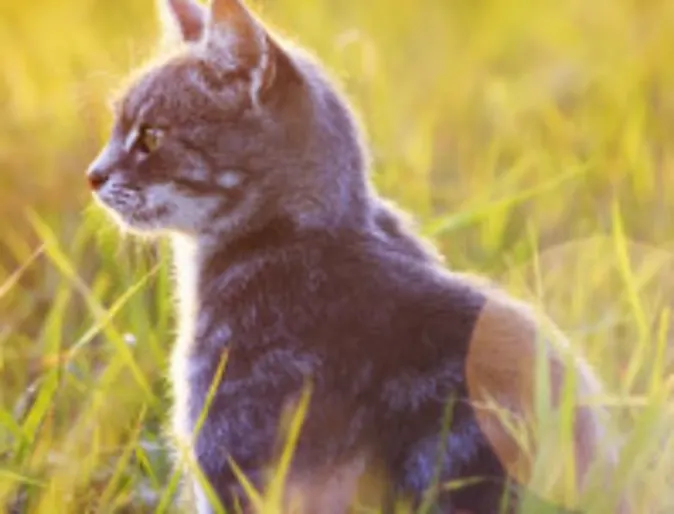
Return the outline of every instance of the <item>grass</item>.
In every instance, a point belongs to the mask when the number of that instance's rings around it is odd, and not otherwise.
[[[670,318],[674,187],[669,186],[674,167],[674,71],[669,56],[674,44],[674,3],[668,0],[537,0],[421,0],[414,2],[382,0],[266,0],[255,5],[285,34],[314,50],[338,77],[361,114],[373,149],[373,178],[382,192],[416,214],[423,230],[437,242],[453,268],[482,273],[546,310],[590,361],[606,384],[611,413],[619,420],[623,442],[619,485],[630,491],[638,512],[667,513],[674,511],[674,415]],[[157,32],[152,0],[85,0],[25,2],[0,1],[1,99],[0,153],[0,505],[9,512],[171,512],[174,481],[164,429],[169,407],[165,375],[174,326],[167,247],[127,241],[90,205],[82,173],[106,137],[110,120],[105,101],[124,74],[151,52]],[[557,446],[553,440],[537,465],[536,479],[544,482]]]

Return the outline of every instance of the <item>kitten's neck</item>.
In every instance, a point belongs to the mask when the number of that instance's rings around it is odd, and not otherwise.
[[[181,327],[188,326],[196,316],[201,305],[204,290],[212,279],[222,277],[234,263],[246,261],[253,253],[262,253],[273,248],[289,244],[300,231],[296,224],[287,219],[277,219],[269,223],[241,233],[235,237],[228,235],[206,234],[199,236],[180,234],[173,234],[172,237],[176,290],[180,315],[179,319]]]
[[[250,226],[236,234],[229,233],[225,234],[211,233],[200,235],[176,234],[172,236],[177,293],[182,317],[191,318],[196,314],[200,302],[199,293],[208,283],[208,277],[222,276],[233,263],[245,261],[255,253],[261,254],[273,249],[281,247],[303,237],[314,237],[319,233],[335,238],[342,234],[359,234],[379,240],[385,240],[399,251],[419,258],[436,260],[437,256],[408,228],[398,212],[388,204],[378,201],[376,195],[371,195],[368,202],[363,202],[364,206],[362,213],[356,213],[331,223],[307,225],[289,216],[271,218],[265,223]]]
[[[204,260],[204,249],[198,238],[181,234],[173,234],[172,238],[175,284],[178,312],[178,322],[180,334],[192,334],[198,312],[200,300],[199,293],[199,282]]]
[[[172,236],[175,272],[176,294],[178,298],[179,320],[181,331],[192,326],[201,306],[203,292],[213,280],[219,280],[230,271],[231,266],[246,262],[254,255],[268,255],[270,251],[292,245],[293,241],[315,237],[319,234],[333,238],[346,234],[361,234],[357,237],[370,237],[383,243],[395,250],[413,258],[432,261],[442,261],[435,252],[405,226],[397,211],[388,205],[381,202],[375,204],[373,200],[367,214],[360,218],[354,217],[346,223],[332,225],[306,226],[289,217],[275,218],[264,224],[249,227],[237,235],[212,233],[199,236],[176,234]]]

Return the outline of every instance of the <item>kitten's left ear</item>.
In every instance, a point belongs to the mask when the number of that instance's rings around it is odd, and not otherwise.
[[[206,27],[206,43],[208,51],[215,60],[225,67],[248,72],[251,79],[251,86],[254,97],[258,97],[263,91],[270,86],[276,73],[276,58],[278,49],[263,25],[243,4],[240,0],[212,0]]]
[[[201,39],[204,33],[205,29],[207,14],[207,9],[195,0],[159,0],[159,12],[162,23],[164,27],[164,39],[171,41],[178,39],[185,42],[195,42]]]

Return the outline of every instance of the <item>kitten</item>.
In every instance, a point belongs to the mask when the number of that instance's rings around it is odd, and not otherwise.
[[[95,197],[119,223],[137,232],[169,234],[173,240],[179,310],[179,336],[171,357],[174,400],[173,428],[179,445],[186,445],[223,506],[230,510],[237,501],[247,504],[231,461],[259,488],[264,487],[269,466],[277,455],[277,434],[285,405],[296,400],[309,380],[313,387],[288,478],[286,494],[297,494],[307,513],[343,513],[359,493],[359,484],[368,477],[379,477],[377,498],[390,507],[400,497],[418,506],[433,483],[436,461],[441,481],[482,476],[482,482],[453,491],[436,490],[436,504],[444,512],[497,513],[504,493],[515,506],[528,472],[520,451],[502,423],[484,405],[490,397],[520,417],[532,414],[537,326],[527,308],[494,289],[444,269],[435,250],[416,236],[394,207],[377,196],[367,177],[368,161],[360,131],[347,102],[313,59],[279,41],[239,0],[213,0],[208,8],[192,0],[167,0],[163,5],[182,43],[179,49],[137,73],[118,104],[110,140],[87,172]],[[582,489],[590,462],[597,456],[610,471],[614,463],[613,448],[603,449],[600,412],[578,406],[574,422],[578,483]],[[551,344],[543,348],[550,360],[553,396],[558,397],[564,369],[563,351]],[[581,362],[577,370],[578,399],[599,390],[591,373]],[[214,512],[202,483],[195,478],[192,483],[198,513]],[[197,436],[192,437],[214,379],[214,395]],[[442,431],[446,406],[451,406],[449,432]],[[226,355],[225,372],[217,382],[218,368]]]

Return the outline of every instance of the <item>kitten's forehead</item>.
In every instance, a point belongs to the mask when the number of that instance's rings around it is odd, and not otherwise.
[[[120,118],[127,121],[149,121],[169,123],[184,120],[181,118],[192,118],[197,114],[204,116],[217,114],[221,116],[227,112],[237,108],[242,101],[241,89],[235,81],[222,79],[215,89],[212,78],[218,75],[218,70],[213,69],[211,65],[196,55],[185,53],[147,67],[135,75],[117,103],[117,113]]]

